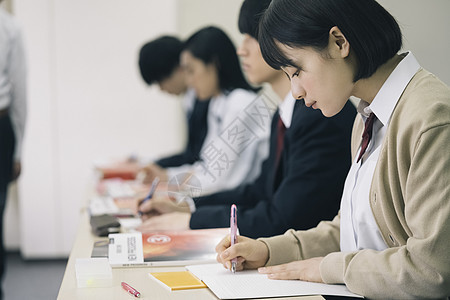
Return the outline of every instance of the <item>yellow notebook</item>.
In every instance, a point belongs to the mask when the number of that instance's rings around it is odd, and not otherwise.
[[[188,271],[182,271],[178,272],[152,272],[148,274],[156,279],[164,285],[171,290],[193,289],[200,288],[206,288],[205,284],[191,273]]]

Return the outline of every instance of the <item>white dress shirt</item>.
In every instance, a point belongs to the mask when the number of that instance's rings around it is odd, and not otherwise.
[[[362,115],[364,122],[370,113],[374,113],[376,117],[373,127],[372,138],[361,160],[357,162],[358,152],[346,178],[341,204],[340,247],[343,252],[365,249],[383,250],[387,248],[374,218],[369,201],[369,196],[370,188],[375,168],[378,160],[382,145],[390,119],[398,100],[409,82],[420,67],[412,53],[408,52],[391,74],[381,88],[370,105],[362,99],[358,107],[358,112]]]
[[[236,89],[228,94],[222,94],[211,99],[208,111],[208,131],[201,152],[201,160],[190,165],[184,165],[179,167],[167,168],[168,179],[177,178],[177,184],[180,180],[180,174],[184,174],[193,191],[186,196],[196,197],[234,188],[240,185],[253,181],[260,174],[262,162],[268,157],[271,118],[278,102],[268,98],[264,93],[257,94],[241,89]]]
[[[26,65],[24,49],[20,28],[14,18],[0,7],[0,110],[9,109],[9,114],[11,118],[16,140],[15,154],[14,155],[15,160],[20,160],[22,149],[22,142],[25,125],[27,105],[26,104]]]
[[[295,104],[297,99],[293,98],[293,97],[291,92],[289,92],[284,99],[279,105],[279,114],[282,121],[284,125],[287,129],[290,128],[292,122],[292,118]]]
[[[291,126],[293,113],[296,100],[297,99],[293,98],[291,93],[290,91],[282,101],[281,98],[278,106],[279,112],[279,114],[281,119],[285,127],[288,128]],[[177,199],[178,202],[185,201],[189,206],[191,213],[195,212],[196,208],[195,204],[192,198],[188,196],[177,194],[179,195],[175,195]],[[272,96],[277,97],[275,94]]]

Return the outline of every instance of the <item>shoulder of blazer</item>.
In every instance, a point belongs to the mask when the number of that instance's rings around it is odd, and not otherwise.
[[[297,100],[295,104],[292,119],[291,125],[288,131],[296,131],[290,129],[297,129],[300,127],[308,127],[313,126],[325,118],[320,110],[315,110],[312,108],[308,107],[304,104],[304,100]]]

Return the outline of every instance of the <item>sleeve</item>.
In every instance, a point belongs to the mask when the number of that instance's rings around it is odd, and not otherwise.
[[[221,122],[221,129],[218,135],[208,140],[201,150],[201,160],[192,164],[189,170],[201,184],[201,195],[207,195],[221,191],[232,189],[256,179],[260,172],[260,168],[269,151],[270,116],[261,128],[257,128],[251,119],[252,116],[246,112],[248,106],[258,100],[254,94],[240,90],[231,92],[226,99],[226,111]],[[180,172],[180,168],[168,168],[168,175],[173,176]]]
[[[184,164],[190,164],[195,162],[194,156],[190,152],[187,148],[186,151],[182,153],[160,159],[155,162],[161,167],[166,168],[180,166]]]
[[[191,216],[190,227],[191,229],[212,228],[227,226],[229,226],[230,210],[230,206],[234,204],[238,205],[238,217],[241,221],[244,216],[240,217],[242,208],[244,210],[248,207],[254,207],[257,203],[257,201],[269,201],[267,193],[264,192],[266,179],[265,172],[263,171],[255,182],[230,190],[196,198],[194,199],[196,210]],[[243,233],[240,228],[241,235]]]
[[[230,205],[234,204],[239,205],[251,206],[255,205],[256,199],[260,199],[266,197],[266,196],[261,189],[255,189],[256,185],[254,183],[250,183],[236,188],[231,190],[216,193],[202,197],[194,198],[195,205],[198,209],[198,207],[213,205]]]
[[[269,250],[269,259],[266,264],[268,266],[277,265],[299,260],[323,256],[340,250],[340,216],[339,214],[331,221],[321,221],[317,227],[307,230],[301,231],[289,230],[282,235],[275,236],[268,238],[260,238],[259,240],[265,243]]]
[[[275,134],[271,134],[271,138],[272,142],[270,144],[273,149],[270,150],[269,156],[263,163],[259,177],[255,181],[238,187],[234,189],[216,193],[207,196],[199,197],[194,199],[196,207],[212,205],[230,205],[232,204],[250,206],[255,206],[257,202],[263,200],[268,201],[270,185],[267,178],[273,178],[268,175],[272,170],[274,151]],[[276,123],[272,120],[271,133],[274,133]]]
[[[22,145],[26,121],[27,109],[27,94],[26,63],[24,46],[21,32],[19,28],[18,29],[11,42],[11,51],[9,57],[8,77],[10,78],[11,86],[11,98],[10,113],[16,138],[16,147],[14,157],[16,161],[20,161],[22,150]]]
[[[238,220],[242,220],[248,216],[242,216],[243,212],[240,211],[249,207],[253,207],[260,201],[269,201],[267,193],[265,192],[266,186],[266,171],[269,163],[267,159],[264,163],[263,170],[257,180],[252,183],[241,186],[234,189],[205,196],[196,198],[194,199],[196,208],[196,211],[191,215],[190,226],[191,229],[213,228],[220,227],[225,227],[229,226],[230,210],[230,206],[234,204],[238,205]],[[240,225],[240,233],[244,235],[241,224]]]
[[[431,129],[421,135],[420,140],[415,148],[404,190],[405,204],[404,210],[407,227],[411,231],[405,245],[390,248],[383,251],[363,250],[351,253],[332,253],[325,257],[320,267],[322,277],[326,283],[345,283],[350,290],[370,298],[396,298],[400,299],[411,298],[445,298],[450,296],[450,257],[449,253],[450,245],[450,185],[448,180],[450,176],[450,158],[448,150],[450,146],[450,125],[446,124]]]

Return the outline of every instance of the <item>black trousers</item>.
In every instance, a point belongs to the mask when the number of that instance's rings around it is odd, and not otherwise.
[[[3,234],[3,218],[7,195],[7,189],[12,177],[13,165],[13,157],[15,146],[15,137],[11,121],[9,115],[7,114],[0,117],[0,299],[2,298],[1,281],[5,269],[6,255],[4,247]]]

